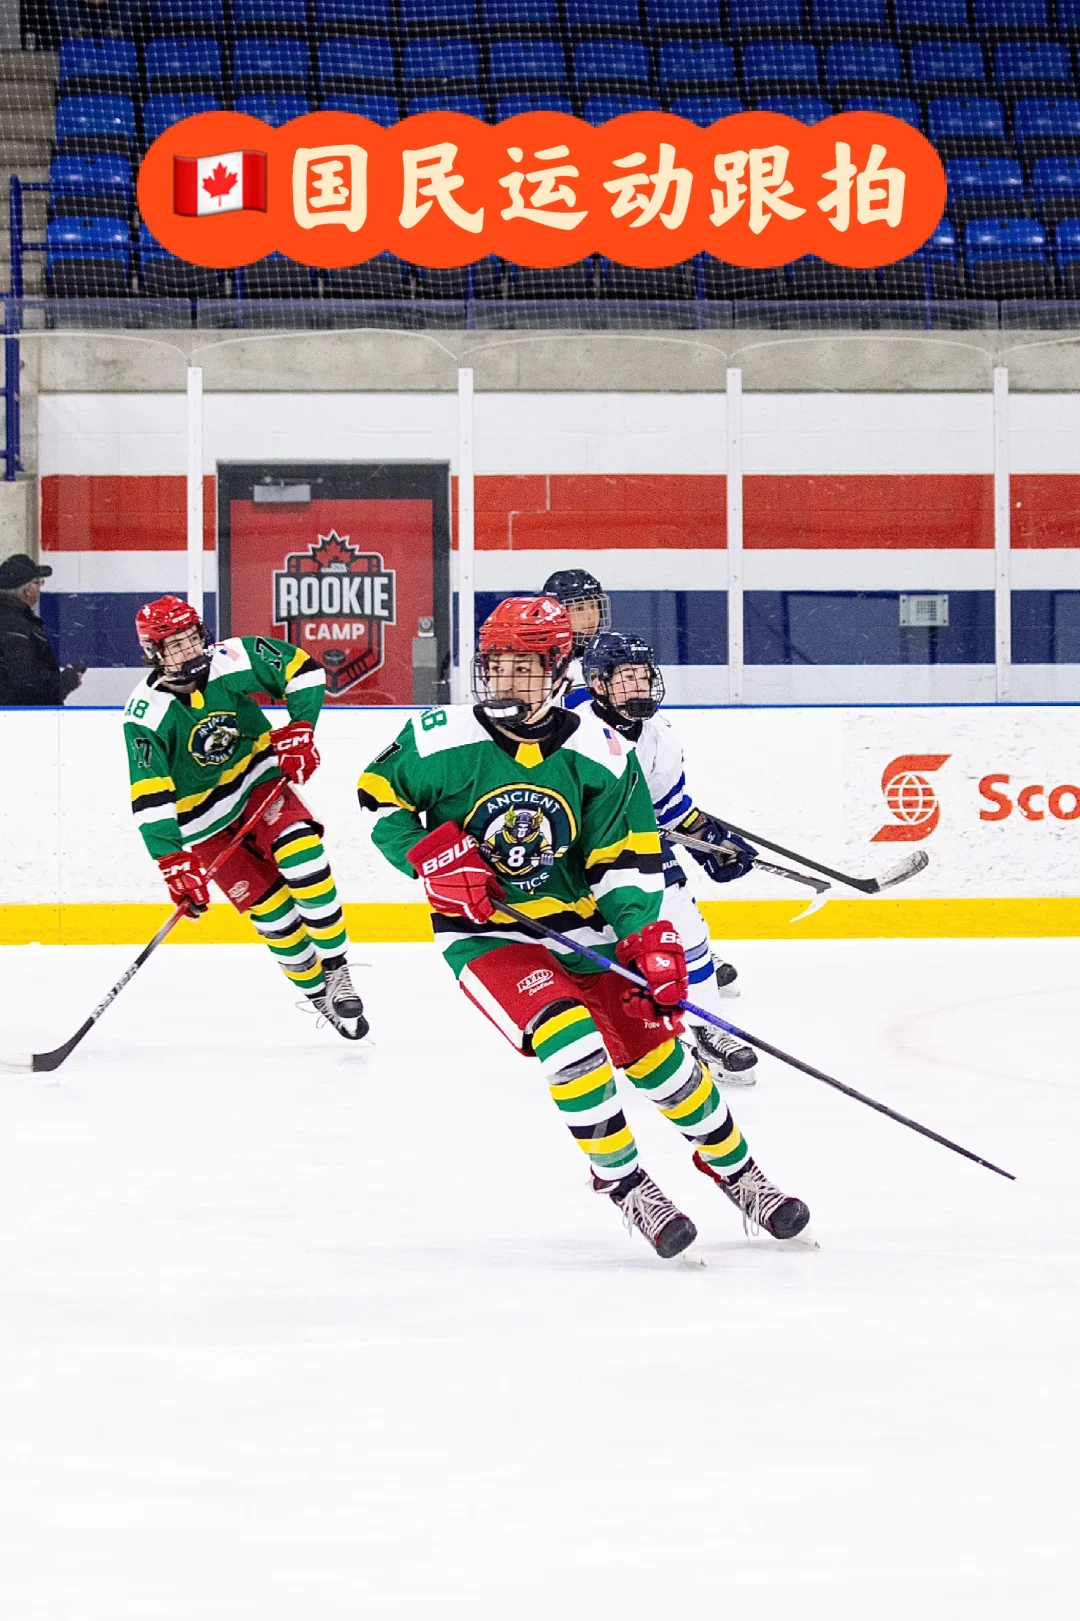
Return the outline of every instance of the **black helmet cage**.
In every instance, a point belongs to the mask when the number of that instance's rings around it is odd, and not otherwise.
[[[587,684],[592,685],[592,676],[599,680],[604,703],[615,713],[630,721],[651,719],[661,706],[665,696],[665,684],[651,647],[638,637],[613,637],[611,647],[599,649],[599,656],[594,663],[586,661],[584,672]],[[631,698],[617,703],[612,695],[611,684],[618,669],[631,665],[647,667],[649,677],[649,693],[647,697]]]
[[[579,657],[594,635],[610,630],[612,625],[610,598],[594,575],[583,569],[559,570],[548,577],[542,592],[558,601],[567,609],[593,602],[598,603],[600,618],[595,630],[587,635],[574,631],[573,644],[573,654]]]

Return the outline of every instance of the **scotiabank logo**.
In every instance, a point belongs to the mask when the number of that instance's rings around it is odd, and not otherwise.
[[[945,754],[899,756],[886,766],[881,779],[882,793],[895,820],[880,828],[870,842],[915,842],[928,838],[935,830],[940,819],[940,805],[933,786],[924,774],[937,771],[951,757]]]
[[[999,822],[1010,818],[1015,807],[1026,820],[1039,822],[1046,818],[1047,813],[1056,820],[1069,821],[1080,818],[1080,786],[1068,783],[1059,784],[1049,789],[1042,784],[1028,784],[1015,791],[1011,787],[1011,775],[1003,773],[993,773],[983,777],[979,783],[979,793],[993,808],[979,810],[980,821]]]

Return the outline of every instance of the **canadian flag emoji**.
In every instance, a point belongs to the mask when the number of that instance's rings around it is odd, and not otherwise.
[[[265,153],[250,151],[235,151],[198,158],[174,157],[174,212],[183,216],[204,216],[248,209],[265,211],[267,206],[267,158]]]

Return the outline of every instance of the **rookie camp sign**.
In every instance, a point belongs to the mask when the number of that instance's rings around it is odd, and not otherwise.
[[[188,262],[217,269],[242,266],[276,251],[306,265],[340,269],[387,251],[424,267],[457,267],[493,254],[522,265],[542,268],[571,264],[596,251],[627,266],[656,267],[682,262],[702,251],[741,267],[775,267],[809,254],[842,266],[864,268],[895,262],[925,244],[946,206],[946,182],[939,156],[918,130],[886,114],[850,111],[809,127],[781,113],[741,112],[704,129],[664,111],[629,113],[596,128],[564,113],[533,111],[491,126],[462,113],[433,111],[413,116],[386,130],[353,113],[310,113],[276,129],[239,112],[205,112],[172,126],[150,147],[141,165],[138,192],[142,218],[162,246]]]

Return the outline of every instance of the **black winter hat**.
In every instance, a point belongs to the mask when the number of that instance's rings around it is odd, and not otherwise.
[[[15,591],[32,581],[50,577],[53,571],[51,566],[37,563],[26,554],[15,554],[5,559],[0,565],[0,590]]]

